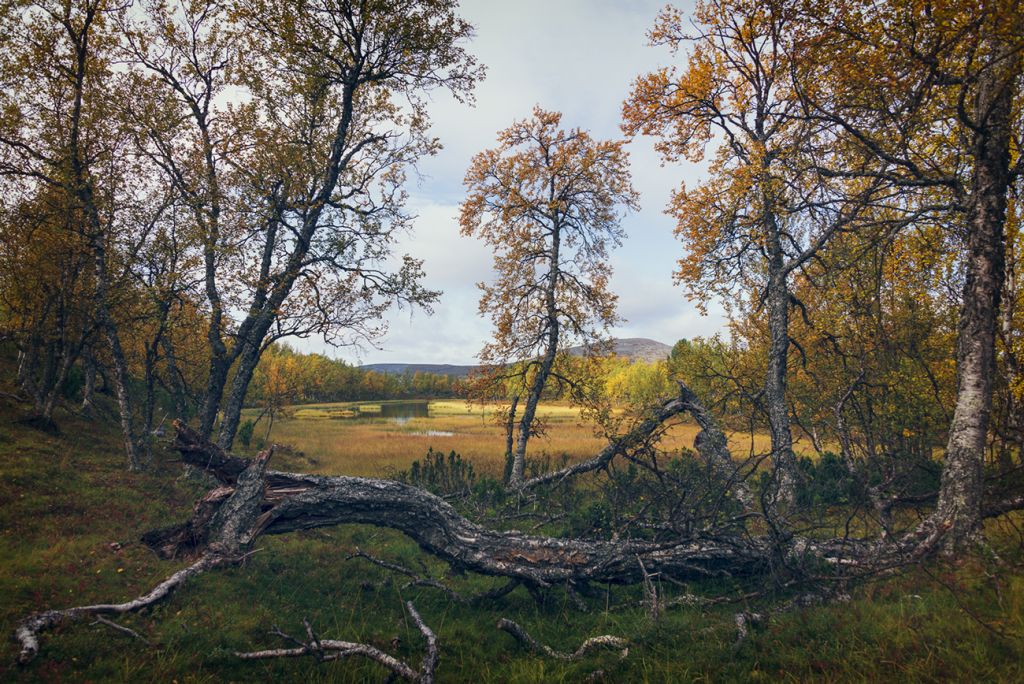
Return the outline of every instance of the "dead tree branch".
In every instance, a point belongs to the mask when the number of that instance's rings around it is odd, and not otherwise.
[[[678,382],[679,396],[666,401],[653,410],[652,414],[626,434],[614,439],[594,457],[559,470],[526,480],[519,488],[526,489],[554,482],[560,482],[580,474],[604,468],[618,455],[626,454],[648,442],[656,431],[668,420],[681,413],[688,412],[701,428],[695,439],[695,448],[713,471],[724,481],[729,483],[730,490],[748,513],[755,512],[754,500],[728,448],[727,439],[711,415],[692,391],[683,382]]]
[[[623,638],[607,635],[588,638],[572,653],[558,651],[538,642],[519,625],[515,622],[502,617],[497,624],[497,628],[508,633],[533,652],[540,652],[558,660],[575,661],[580,659],[588,652],[597,648],[621,649],[620,658],[628,657],[628,641]]]
[[[92,624],[100,624],[142,641],[148,645],[149,641],[135,630],[122,625],[98,615]]]
[[[315,634],[309,622],[304,620],[307,637],[305,641],[297,639],[275,628],[270,633],[298,646],[291,648],[270,649],[251,652],[236,652],[235,655],[246,660],[254,660],[290,657],[314,656],[320,663],[355,656],[362,656],[378,663],[405,680],[425,684],[433,684],[439,657],[439,652],[436,634],[426,625],[410,600],[405,605],[412,620],[426,640],[425,655],[418,671],[403,661],[370,645],[356,642],[322,639]]]
[[[18,662],[24,664],[32,660],[38,652],[40,645],[38,636],[64,622],[80,620],[90,616],[109,614],[125,614],[139,611],[164,599],[189,579],[219,565],[226,563],[228,559],[214,552],[203,556],[196,562],[185,568],[176,572],[159,584],[146,594],[130,601],[118,604],[101,604],[82,606],[59,610],[50,610],[33,614],[21,621],[15,631],[15,637],[20,646]]]

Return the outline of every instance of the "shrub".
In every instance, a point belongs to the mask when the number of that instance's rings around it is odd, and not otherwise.
[[[472,464],[462,458],[460,454],[452,450],[446,457],[442,452],[436,451],[430,448],[423,460],[414,461],[408,471],[400,471],[395,475],[395,479],[427,490],[442,497],[456,496],[461,497],[468,495],[472,492],[476,477]]]
[[[251,442],[255,425],[251,419],[246,419],[238,429],[237,437],[241,443],[245,448],[249,447]]]

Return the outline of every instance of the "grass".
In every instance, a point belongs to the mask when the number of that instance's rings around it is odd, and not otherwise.
[[[403,422],[358,417],[382,412],[380,402],[305,405],[290,409],[285,417],[275,420],[269,441],[287,445],[307,456],[294,460],[295,465],[311,472],[365,476],[383,476],[407,468],[430,448],[445,453],[453,450],[472,462],[478,472],[499,477],[504,467],[504,428],[494,421],[496,407],[471,406],[462,401],[429,401],[429,416],[410,418]],[[578,408],[546,402],[538,407],[538,413],[548,425],[547,433],[530,441],[530,454],[568,455],[571,461],[594,456],[608,441],[596,434],[592,424],[582,419]],[[682,423],[670,428],[661,445],[666,449],[691,448],[699,428],[693,423]],[[730,436],[730,445],[736,454],[768,451],[770,443],[768,435],[737,433]],[[242,418],[255,419],[259,411],[247,410]],[[265,427],[261,422],[254,433],[265,437]]]
[[[415,664],[421,657],[421,639],[401,608],[410,598],[440,637],[442,682],[578,682],[600,669],[610,682],[763,681],[1021,681],[1024,677],[1024,577],[1019,550],[1001,549],[1007,564],[994,572],[973,562],[953,567],[934,565],[854,589],[852,602],[797,610],[771,619],[737,648],[733,615],[740,609],[763,610],[758,604],[669,610],[656,625],[637,607],[639,588],[597,586],[588,612],[579,612],[561,589],[552,589],[541,606],[520,589],[495,604],[474,608],[448,602],[430,588],[401,589],[402,580],[361,560],[343,560],[357,546],[384,558],[415,567],[425,564],[435,576],[444,577],[446,569],[396,532],[360,526],[347,526],[259,540],[260,551],[241,566],[202,575],[159,607],[120,620],[146,637],[148,645],[101,626],[78,622],[44,636],[41,655],[28,667],[14,666],[15,644],[0,639],[0,681],[24,682],[107,681],[213,682],[230,681],[358,682],[384,679],[380,667],[358,660],[319,664],[310,659],[242,663],[232,652],[282,645],[267,633],[273,624],[298,636],[305,616],[323,637],[368,641]],[[154,469],[144,474],[126,473],[114,420],[96,424],[65,413],[58,416],[63,435],[46,435],[12,422],[19,409],[0,398],[0,627],[9,634],[18,620],[34,610],[135,597],[185,563],[160,561],[135,541],[142,530],[184,519],[203,487],[182,478],[171,453],[158,452]],[[539,640],[562,650],[573,650],[584,637],[608,633],[631,639],[629,656],[601,652],[574,664],[529,654],[494,626],[500,616],[518,621]],[[375,456],[325,456],[306,446],[323,471],[353,467]],[[494,586],[498,580],[474,576],[445,577],[460,591],[471,592]],[[282,425],[307,432],[311,445],[320,431],[340,421],[295,421]],[[406,436],[403,443],[412,458],[426,450],[427,442]],[[327,444],[376,434],[356,431],[323,438]],[[731,588],[725,579],[690,588],[713,592]],[[352,453],[374,454],[372,443],[362,443]],[[668,583],[662,588],[669,597],[679,590]],[[467,419],[442,413],[438,420]],[[584,439],[584,428],[566,440]],[[570,417],[559,431],[575,425]]]

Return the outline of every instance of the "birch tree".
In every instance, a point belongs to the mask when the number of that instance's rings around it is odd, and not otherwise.
[[[627,156],[621,142],[596,140],[582,129],[560,130],[561,114],[537,108],[530,119],[516,122],[498,135],[499,147],[476,154],[464,180],[469,194],[462,205],[460,221],[463,235],[479,238],[494,249],[495,282],[481,285],[480,314],[489,316],[494,326],[494,340],[485,345],[478,358],[500,374],[513,372],[522,390],[512,394],[524,396],[508,481],[515,488],[523,483],[527,445],[535,426],[537,406],[550,378],[573,384],[574,380],[558,371],[558,355],[576,341],[596,350],[610,325],[617,321],[616,296],[607,288],[611,273],[608,252],[622,241],[621,209],[637,209],[638,196],[630,184]],[[510,426],[516,421],[513,407],[507,420]]]

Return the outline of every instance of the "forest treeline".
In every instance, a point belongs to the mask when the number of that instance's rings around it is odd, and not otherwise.
[[[408,398],[448,398],[464,395],[463,380],[456,376],[432,373],[417,370],[403,373],[385,373],[350,365],[341,360],[314,353],[308,354],[298,352],[285,344],[273,345],[263,354],[257,366],[246,399],[246,405],[267,408],[298,404]]]

